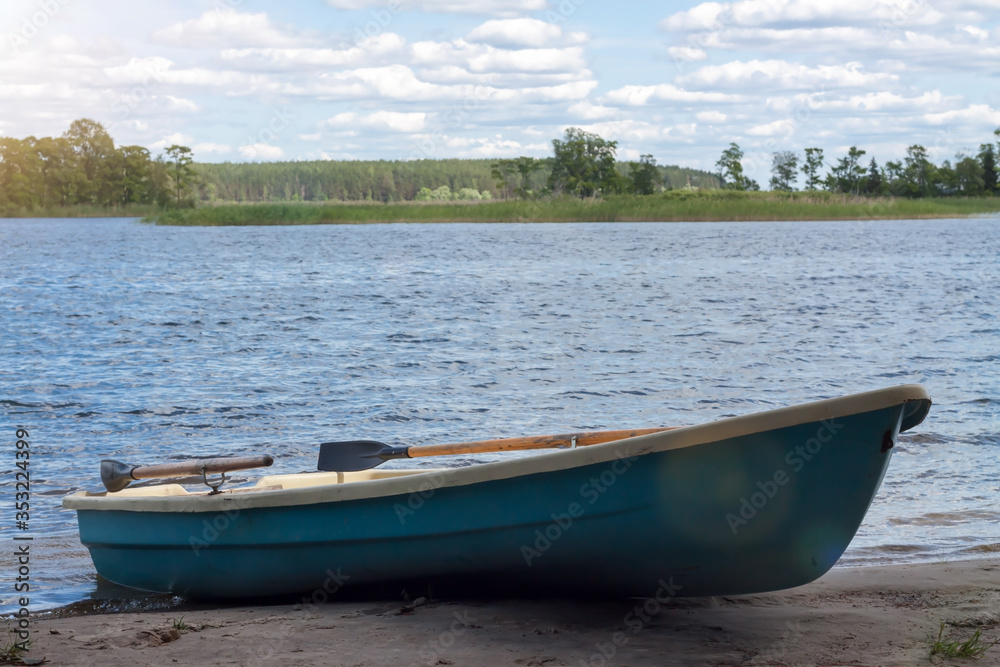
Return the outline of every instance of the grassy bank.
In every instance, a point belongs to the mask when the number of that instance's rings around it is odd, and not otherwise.
[[[858,198],[828,193],[792,193],[713,191],[672,191],[650,196],[618,196],[595,200],[564,198],[535,201],[495,201],[475,203],[405,203],[383,204],[356,203],[312,204],[297,203],[277,204],[232,204],[208,205],[193,209],[174,210],[148,217],[145,221],[171,225],[271,225],[394,222],[527,222],[704,221],[743,221],[869,219],[903,219],[959,217],[1000,212],[1000,198],[936,198],[930,199]]]
[[[0,207],[0,218],[100,218],[156,216],[164,212],[161,207],[152,204],[146,205],[138,204],[125,207],[111,207],[87,205],[35,207],[29,209],[10,206]]]

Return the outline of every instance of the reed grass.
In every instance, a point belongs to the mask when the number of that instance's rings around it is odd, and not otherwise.
[[[8,627],[8,640],[0,645],[0,664],[18,664],[23,662],[25,653],[29,651],[32,643],[31,639],[19,641],[13,630]]]
[[[977,628],[972,636],[964,641],[947,641],[943,639],[946,623],[941,623],[939,634],[936,640],[931,642],[930,656],[939,654],[948,658],[976,658],[980,657],[993,647],[1000,643],[1000,639],[987,643],[981,639],[981,629]]]
[[[0,206],[0,218],[112,218],[116,217],[133,218],[148,216],[156,216],[164,211],[160,206],[153,204],[135,204],[125,207],[112,207],[81,204],[69,206],[50,206],[27,208],[9,206]]]
[[[271,225],[346,224],[400,222],[503,222],[748,221],[782,221],[947,218],[1000,213],[1000,198],[939,198],[921,199],[852,197],[823,192],[791,193],[677,190],[649,196],[614,196],[601,199],[554,198],[548,199],[477,202],[321,203],[221,204],[162,212],[146,217],[143,221],[167,225]]]

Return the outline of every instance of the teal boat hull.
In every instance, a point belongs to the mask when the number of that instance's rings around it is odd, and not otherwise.
[[[753,419],[737,418],[682,438],[687,429],[544,455],[519,473],[517,461],[444,470],[364,483],[378,487],[366,497],[322,499],[313,489],[302,503],[275,490],[232,495],[215,509],[185,508],[182,498],[113,504],[93,496],[66,503],[77,509],[81,541],[88,547],[98,573],[109,581],[137,589],[206,598],[238,598],[294,594],[323,598],[341,587],[409,580],[479,579],[519,586],[649,597],[665,592],[680,596],[736,595],[785,589],[813,581],[833,567],[853,539],[884,477],[899,433],[922,420],[931,402],[920,389],[891,404],[757,431]],[[461,476],[470,468],[488,469],[470,482]],[[726,436],[689,445],[716,432]]]

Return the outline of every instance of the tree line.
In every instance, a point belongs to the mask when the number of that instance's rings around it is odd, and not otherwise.
[[[553,157],[541,159],[526,157],[499,160],[493,163],[491,172],[504,199],[560,195],[570,195],[585,198],[613,194],[631,194],[648,195],[663,191],[688,187],[713,188],[723,185],[721,178],[714,174],[698,170],[658,165],[652,154],[642,154],[638,161],[621,162],[617,160],[617,142],[572,126],[566,130],[562,139],[553,139]]]
[[[907,148],[905,157],[898,161],[888,161],[881,167],[873,156],[866,165],[863,159],[868,153],[856,146],[850,147],[847,154],[830,165],[827,174],[820,174],[824,164],[824,150],[815,147],[805,148],[802,155],[793,151],[778,151],[771,154],[770,190],[795,192],[799,174],[804,178],[804,191],[822,190],[859,196],[900,196],[913,198],[951,196],[1000,196],[1000,164],[1000,127],[993,133],[998,141],[982,143],[976,155],[956,154],[954,162],[946,159],[939,165],[933,164],[925,147],[916,143]],[[739,190],[760,190],[759,184],[745,175],[742,163],[745,154],[735,142],[723,151],[716,165],[725,188]]]
[[[400,160],[271,162],[267,163],[195,163],[191,148],[173,144],[155,159],[143,146],[116,146],[104,127],[91,119],[75,120],[61,137],[0,138],[0,215],[42,207],[90,205],[115,209],[135,204],[152,204],[163,208],[194,206],[198,202],[353,201],[389,202],[535,198],[565,195],[587,198],[626,193],[644,195],[684,188],[724,188],[738,190],[760,190],[760,185],[744,173],[744,153],[736,143],[730,144],[716,163],[717,173],[658,164],[651,154],[643,154],[638,161],[618,161],[616,142],[572,126],[553,142],[551,158]],[[853,146],[846,155],[827,166],[822,148],[810,147],[800,153],[783,150],[772,154],[770,190],[795,191],[800,174],[804,180],[804,189],[873,196],[888,195],[912,197],[1000,195],[998,179],[1000,143],[988,142],[974,156],[960,155],[935,166],[922,145],[909,146],[905,158],[880,166],[874,158],[865,164],[866,151]],[[1000,142],[1000,128],[994,134]]]
[[[351,201],[394,202],[527,198],[562,193],[588,197],[614,192],[647,193],[690,186],[712,188],[722,184],[717,175],[698,170],[659,165],[647,154],[638,162],[618,162],[615,157],[617,144],[573,127],[553,143],[555,154],[552,158],[403,160],[307,161],[255,163],[196,163],[191,148],[173,144],[157,157],[141,146],[117,146],[102,124],[86,118],[74,121],[62,136],[18,139],[0,136],[0,215],[16,215],[18,211],[84,205],[118,209],[137,204],[187,208],[201,202]]]
[[[73,122],[63,136],[19,139],[0,136],[0,213],[41,207],[89,205],[115,209],[135,204],[154,204],[162,207],[192,205],[196,192],[191,149],[176,144],[154,159],[146,148],[138,146],[115,146],[111,137],[101,124],[89,119],[81,119]]]
[[[207,201],[251,202],[297,201],[358,201],[387,202],[459,198],[470,199],[495,196],[488,161],[481,160],[442,159],[438,160],[389,161],[384,160],[330,161],[299,161],[256,163],[201,163],[194,166],[202,184],[203,199]]]
[[[722,183],[716,174],[674,166],[657,166],[651,156],[643,156],[639,163],[619,162],[614,157],[616,144],[571,127],[564,140],[555,140],[556,154],[550,158],[521,157],[497,160],[477,159],[373,160],[365,161],[302,161],[288,162],[196,164],[195,169],[202,183],[203,200],[212,201],[261,202],[286,201],[367,201],[387,203],[402,201],[440,201],[527,198],[566,193],[588,197],[611,192],[651,192],[688,186],[719,187]]]

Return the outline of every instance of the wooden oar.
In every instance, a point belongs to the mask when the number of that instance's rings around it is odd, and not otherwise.
[[[393,446],[373,440],[364,440],[321,443],[317,468],[321,471],[353,472],[373,468],[389,460],[444,455],[470,454],[593,445],[674,429],[678,426],[641,429],[606,431],[594,431],[565,434],[488,440],[484,441],[421,446]]]
[[[273,458],[268,455],[253,457],[239,457],[217,458],[135,467],[112,460],[101,460],[101,477],[105,487],[110,492],[117,492],[127,487],[132,481],[144,479],[223,473],[230,471],[272,466]]]

